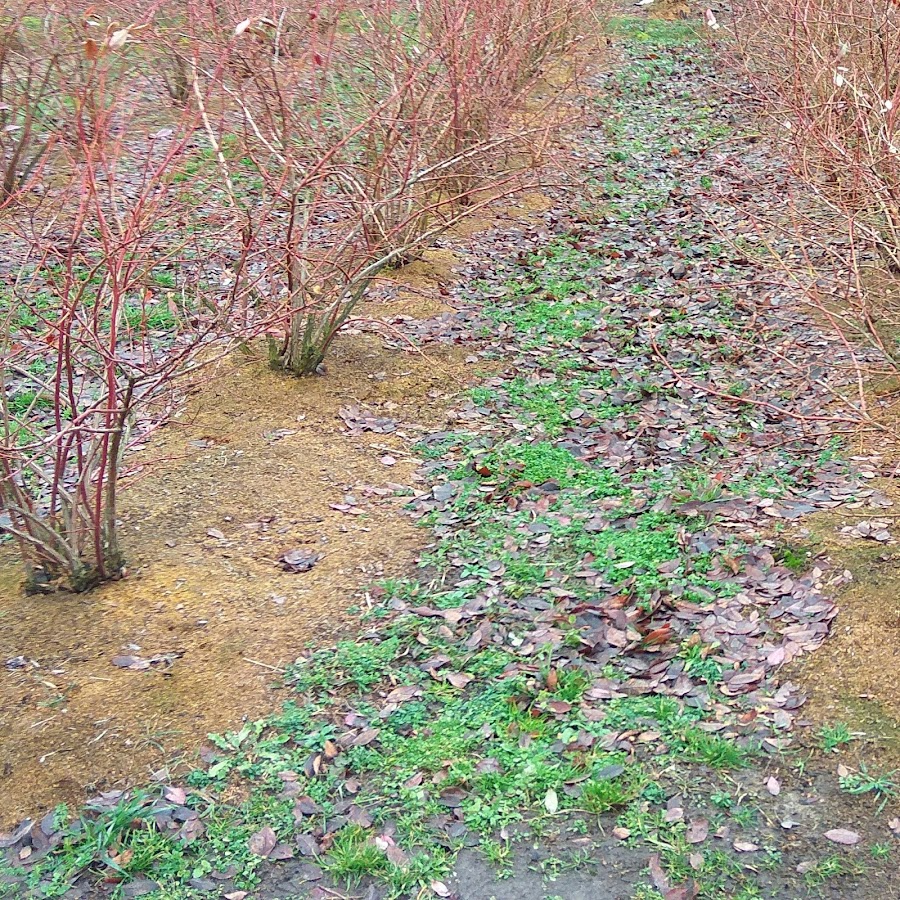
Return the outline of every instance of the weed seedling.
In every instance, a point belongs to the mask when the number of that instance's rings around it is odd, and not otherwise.
[[[863,762],[858,772],[852,772],[840,777],[840,788],[849,794],[860,795],[872,792],[881,801],[878,808],[878,813],[882,812],[888,800],[896,795],[896,785],[892,778],[895,772],[878,775],[869,772]]]
[[[850,732],[846,723],[834,723],[836,724],[822,726],[818,734],[821,747],[826,752],[835,752],[844,746],[850,743],[854,740],[854,735]]]

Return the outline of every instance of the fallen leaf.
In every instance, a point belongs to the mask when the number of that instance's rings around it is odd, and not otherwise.
[[[667,642],[671,639],[673,632],[670,624],[666,623],[665,625],[650,632],[643,637],[641,642],[643,646],[654,646],[663,644]]]
[[[134,656],[116,656],[111,659],[112,664],[117,667],[135,670],[145,670],[150,668],[150,661]]]
[[[547,792],[544,799],[544,806],[551,815],[556,813],[559,806],[557,792],[551,787]]]
[[[691,820],[685,834],[685,838],[688,843],[695,844],[703,842],[707,838],[709,831],[709,823],[707,819],[703,818],[699,818]]]
[[[653,854],[649,860],[649,870],[653,883],[657,890],[665,895],[669,891],[670,887],[667,877],[660,863],[660,858],[658,854]]]
[[[366,728],[353,741],[353,746],[359,747],[368,745],[375,740],[380,732],[380,729],[376,728]]]
[[[316,815],[321,811],[318,804],[308,796],[303,796],[296,800],[293,810],[295,821],[299,822],[304,817]]]
[[[852,830],[837,828],[839,829],[832,829],[824,833],[825,838],[835,843],[851,846],[857,844],[860,840],[860,835]]]
[[[459,689],[465,689],[466,686],[474,680],[474,676],[465,673],[455,672],[450,672],[446,674],[446,679],[455,687]]]
[[[164,795],[165,799],[182,807],[186,802],[186,793],[182,788],[173,786],[167,786],[164,791]]]
[[[362,828],[368,828],[372,826],[373,820],[369,812],[354,804],[352,804],[348,812],[348,818],[351,823]]]
[[[409,864],[409,859],[406,853],[399,847],[395,844],[392,843],[385,851],[388,860],[394,865],[401,868],[405,867]]]
[[[301,834],[297,836],[296,841],[299,852],[304,856],[316,857],[320,854],[320,849],[318,844],[313,836],[308,834]]]
[[[186,845],[191,843],[203,835],[206,829],[198,814],[194,813],[187,818],[178,833],[178,837]]]
[[[305,550],[301,548],[297,548],[286,552],[278,559],[285,571],[295,574],[306,572],[312,569],[315,564],[322,558],[322,554]]]
[[[280,843],[275,846],[268,855],[269,860],[286,860],[291,859],[295,856],[293,849],[285,843]]]
[[[277,844],[277,838],[274,831],[269,826],[265,826],[253,835],[251,837],[248,842],[248,847],[251,853],[258,856],[266,857],[270,854]]]

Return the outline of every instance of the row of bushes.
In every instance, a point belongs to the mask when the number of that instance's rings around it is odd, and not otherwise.
[[[0,16],[0,216],[5,234],[0,279],[0,364],[3,372],[0,489],[6,530],[18,540],[33,589],[87,588],[121,573],[123,562],[115,531],[119,466],[139,412],[160,404],[176,380],[243,342],[266,339],[272,365],[298,376],[316,372],[336,335],[379,274],[409,261],[461,218],[522,185],[555,123],[532,99],[550,63],[589,33],[595,5],[587,0],[298,0],[250,5],[223,0],[153,3],[135,19],[135,7],[45,0],[7,0]]]
[[[816,286],[813,271],[813,305],[847,336],[865,335],[894,369],[900,364],[898,337],[900,309],[891,283],[900,272],[900,6],[890,0],[738,0],[733,6],[736,44],[743,70],[750,75],[755,94],[773,118],[774,132],[789,150],[797,172],[819,201],[814,207],[795,202],[786,219],[800,226],[807,247],[814,246],[819,269],[824,261],[833,274],[829,291]]]

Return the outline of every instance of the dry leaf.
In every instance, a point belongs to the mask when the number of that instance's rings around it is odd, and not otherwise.
[[[165,799],[171,802],[181,806],[186,803],[186,793],[182,788],[173,786],[167,786],[164,791]]]
[[[465,689],[466,686],[474,680],[474,676],[465,673],[453,672],[448,672],[445,678],[455,687],[459,689]]]
[[[732,847],[738,852],[755,852],[759,850],[759,846],[748,841],[734,841]]]
[[[121,48],[128,42],[130,33],[130,28],[124,28],[116,31],[111,34],[108,40],[108,47],[112,50],[116,50]]]
[[[824,833],[824,837],[835,843],[851,846],[857,844],[860,840],[860,835],[852,830],[837,828],[839,829],[832,829]]]
[[[544,799],[544,806],[551,815],[556,813],[558,809],[558,797],[556,791],[551,787],[547,792]]]
[[[274,831],[268,826],[265,826],[252,836],[248,842],[248,847],[251,853],[258,856],[266,857],[270,854],[277,844],[277,838]]]
[[[709,830],[709,823],[707,819],[703,818],[699,818],[690,821],[685,837],[687,842],[693,844],[701,843],[707,838]]]
[[[649,870],[653,883],[657,890],[664,894],[666,894],[670,887],[665,873],[660,863],[660,858],[658,854],[653,854],[649,860]]]

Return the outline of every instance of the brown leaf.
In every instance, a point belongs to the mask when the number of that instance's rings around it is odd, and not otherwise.
[[[408,865],[409,859],[405,852],[395,844],[392,843],[386,848],[385,853],[389,861],[395,865],[402,868]]]
[[[672,628],[670,624],[666,623],[665,625],[650,632],[643,637],[641,642],[644,647],[664,644],[670,640],[672,636]]]
[[[709,823],[707,819],[703,818],[691,819],[685,835],[685,838],[688,843],[695,844],[701,843],[707,838],[709,831]]]
[[[317,857],[320,852],[319,845],[313,836],[308,834],[301,834],[297,836],[296,841],[299,852],[304,856]]]
[[[370,814],[364,809],[354,804],[350,806],[348,813],[348,818],[351,823],[364,828],[368,828],[372,826],[373,820]]]
[[[313,799],[308,796],[304,796],[297,799],[294,806],[293,810],[295,821],[300,822],[303,817],[317,815],[321,810]]]
[[[186,793],[182,788],[173,786],[167,786],[164,791],[165,799],[180,806],[184,805],[186,801]]]
[[[0,849],[6,849],[11,848],[29,834],[33,824],[32,820],[26,818],[16,830],[10,833],[0,833]]]
[[[322,554],[308,551],[302,548],[298,548],[286,552],[278,559],[285,571],[295,574],[307,572],[322,558]]]
[[[759,846],[748,841],[734,841],[732,845],[737,852],[755,852],[759,850]]]
[[[283,860],[292,859],[294,856],[294,851],[287,843],[280,843],[275,846],[268,855],[268,858],[272,860]]]
[[[205,833],[205,826],[195,812],[186,819],[178,833],[178,838],[183,841],[186,845],[191,843]]]
[[[488,757],[479,761],[475,770],[477,774],[493,774],[501,772],[501,767],[499,762],[496,758]]]
[[[97,59],[99,54],[99,48],[97,42],[92,39],[86,39],[83,46],[86,59],[93,61]]]
[[[386,702],[391,703],[402,703],[410,700],[422,693],[422,689],[417,685],[407,685],[398,687],[392,690],[386,697]]]
[[[698,886],[693,881],[689,881],[684,884],[670,889],[664,893],[664,900],[694,900],[699,892]]]
[[[150,668],[150,662],[139,657],[129,655],[113,657],[111,661],[114,666],[124,668],[135,670],[145,670]]]
[[[474,679],[475,677],[466,673],[450,672],[446,674],[446,680],[450,682],[455,687],[462,690],[466,688]]]
[[[860,840],[860,835],[853,831],[839,828],[837,829],[832,829],[824,833],[825,838],[835,843],[851,846],[857,844]]]
[[[248,847],[251,853],[257,856],[266,857],[270,854],[277,844],[277,838],[274,831],[268,826],[265,826],[256,833],[252,835],[248,842]]]
[[[657,890],[664,894],[671,888],[666,875],[660,864],[660,858],[658,854],[653,854],[649,860],[649,869],[652,881]]]
[[[381,730],[377,728],[367,728],[356,737],[353,742],[354,747],[365,746],[373,742],[377,737]]]
[[[455,809],[460,807],[467,794],[461,787],[452,787],[443,791],[440,795],[440,803],[444,806],[450,809]]]

